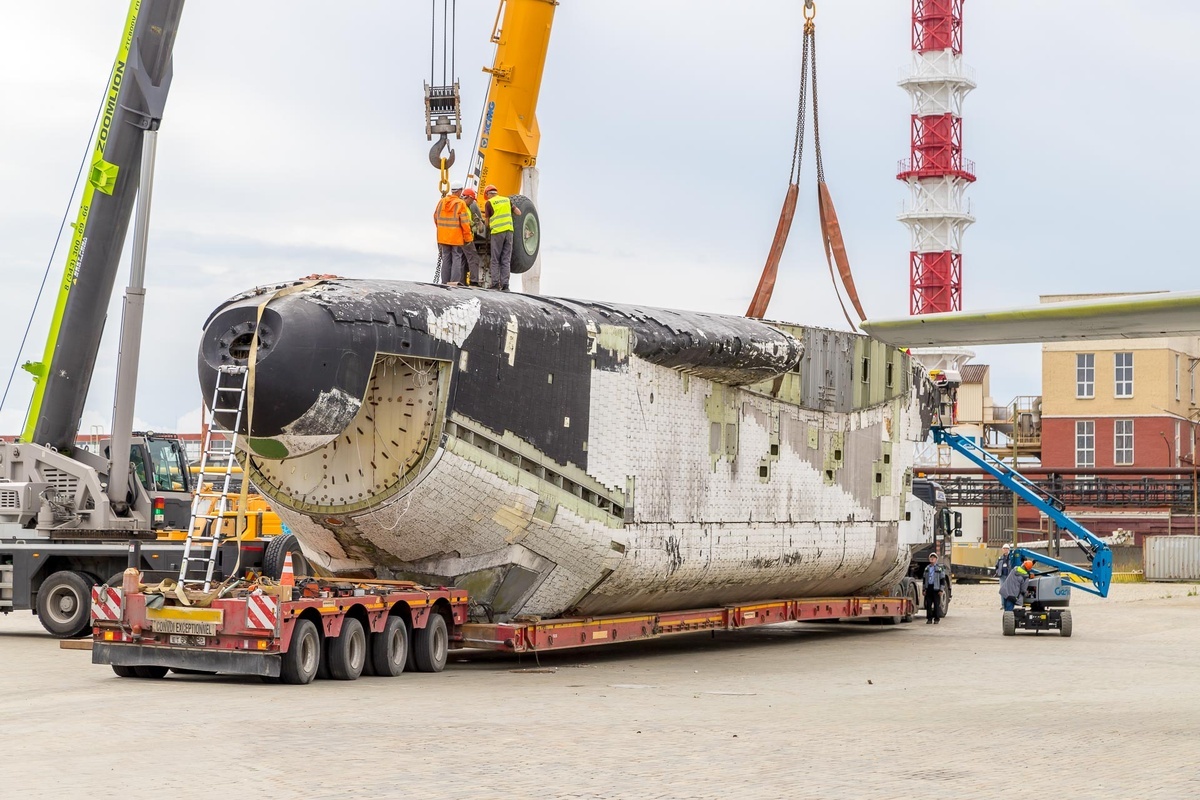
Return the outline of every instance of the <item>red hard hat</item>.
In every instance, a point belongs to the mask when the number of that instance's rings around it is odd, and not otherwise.
[[[485,187],[484,192],[485,194],[494,193],[492,192],[498,193],[498,190],[496,186],[490,184]]]
[[[473,188],[467,187],[462,190],[461,194],[472,198],[476,198],[476,193]]]

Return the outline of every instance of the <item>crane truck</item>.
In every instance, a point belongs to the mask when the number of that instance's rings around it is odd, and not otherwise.
[[[0,613],[33,609],[48,632],[64,638],[90,633],[91,586],[106,580],[114,584],[130,560],[130,540],[141,541],[135,565],[151,574],[177,571],[184,557],[184,541],[169,532],[187,526],[196,487],[178,438],[132,431],[144,298],[144,270],[156,139],[172,77],[172,50],[184,0],[133,0],[110,76],[43,358],[23,367],[34,376],[34,390],[23,432],[16,442],[0,443]],[[137,202],[130,283],[125,294],[111,438],[105,451],[94,453],[77,446],[76,437],[88,393],[126,233]],[[219,547],[219,570],[261,566],[267,546],[249,526],[243,542],[235,538]]]

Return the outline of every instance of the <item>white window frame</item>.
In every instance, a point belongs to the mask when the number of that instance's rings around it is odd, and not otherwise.
[[[1114,439],[1113,462],[1114,466],[1132,466],[1134,462],[1134,419],[1115,419],[1114,424]]]
[[[1178,468],[1182,465],[1181,457],[1182,453],[1181,446],[1182,442],[1181,433],[1182,435],[1181,420],[1176,419],[1174,423],[1174,466]]]
[[[1075,468],[1095,468],[1095,420],[1076,420],[1075,425]]]
[[[1114,352],[1114,398],[1132,398],[1134,394],[1134,360],[1132,351]],[[1128,364],[1120,364],[1124,356],[1128,356]],[[1122,375],[1127,369],[1127,377]]]
[[[1092,399],[1095,395],[1095,353],[1076,353],[1076,399]]]
[[[1179,354],[1175,354],[1174,360],[1175,364],[1175,398],[1176,402],[1181,401],[1181,357]]]

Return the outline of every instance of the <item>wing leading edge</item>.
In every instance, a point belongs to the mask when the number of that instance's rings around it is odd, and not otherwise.
[[[888,320],[868,321],[860,326],[872,337],[892,345],[915,347],[976,345],[1200,335],[1200,292],[1166,292],[1151,294],[1045,304],[1023,308],[977,312],[954,312]]]

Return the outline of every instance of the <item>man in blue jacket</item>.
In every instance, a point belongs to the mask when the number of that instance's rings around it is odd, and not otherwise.
[[[929,557],[929,563],[924,572],[924,595],[927,624],[938,624],[940,617],[940,599],[945,577],[938,565],[938,557],[936,553],[931,553]]]

